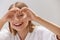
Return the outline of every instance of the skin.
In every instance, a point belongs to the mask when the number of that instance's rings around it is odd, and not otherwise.
[[[44,25],[45,27],[53,32],[60,37],[60,27],[59,29],[60,26],[57,25],[42,18],[36,15],[35,14],[31,9],[24,7],[21,9],[19,9],[15,7],[12,8],[12,9],[8,11],[6,15],[1,19],[0,20],[0,30],[4,24],[8,21],[10,22],[12,28],[16,30],[18,33],[19,37],[23,40],[24,40],[27,34],[29,29],[27,28],[26,28],[28,24],[29,21],[35,21],[39,23],[40,24]],[[12,24],[16,24],[17,25],[22,23],[23,21],[23,25],[18,27],[17,27]],[[24,15],[22,16],[20,16],[19,13],[22,14]],[[14,13],[17,9],[18,11],[15,13]],[[11,16],[11,15],[13,15],[12,19]],[[11,12],[11,13],[10,14],[10,12]]]
[[[24,40],[28,32],[28,30],[27,26],[29,21],[27,17],[26,13],[21,13],[21,9],[17,11],[13,16],[13,18],[10,18],[9,23],[10,21],[11,27],[12,28],[16,30],[18,34],[21,39],[22,40]],[[22,24],[21,26],[16,26],[19,25]]]

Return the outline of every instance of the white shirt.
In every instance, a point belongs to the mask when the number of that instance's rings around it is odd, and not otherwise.
[[[32,33],[29,32],[26,37],[25,40],[57,40],[56,37],[56,35],[47,29],[42,26],[36,26]],[[3,30],[5,31],[0,32],[0,40],[20,40],[19,36],[17,35],[13,36],[8,30]]]

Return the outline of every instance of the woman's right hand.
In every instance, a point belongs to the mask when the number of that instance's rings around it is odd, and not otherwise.
[[[12,18],[14,14],[20,12],[20,9],[15,7],[9,10],[8,11],[2,18],[1,20],[0,18],[0,30],[4,24]]]
[[[19,13],[20,11],[20,9],[15,7],[16,8],[13,8],[9,10],[8,11],[3,18],[7,21],[10,21],[8,20],[12,19],[12,17],[16,14],[14,13]]]

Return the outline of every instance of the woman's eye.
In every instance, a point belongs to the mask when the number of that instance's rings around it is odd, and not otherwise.
[[[20,14],[19,17],[21,16],[22,18],[23,14]]]
[[[19,15],[22,16],[23,16],[23,14]]]

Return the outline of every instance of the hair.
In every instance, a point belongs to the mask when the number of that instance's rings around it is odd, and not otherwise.
[[[10,10],[13,6],[14,4],[15,6],[16,7],[20,9],[24,7],[28,7],[25,3],[21,2],[16,2],[16,3],[11,5],[8,10]],[[29,26],[29,32],[32,32],[34,28],[35,25],[30,21],[29,22],[27,26],[28,28]],[[10,23],[9,21],[9,29],[12,34],[16,35],[17,31],[12,28],[11,29]]]

